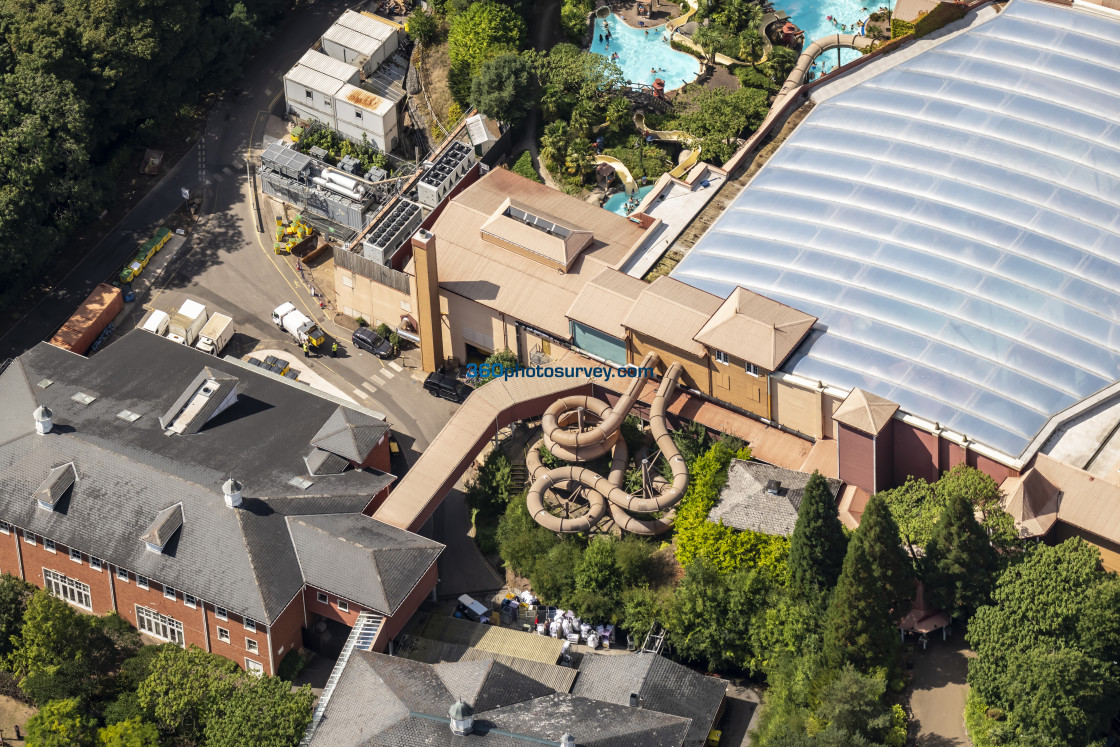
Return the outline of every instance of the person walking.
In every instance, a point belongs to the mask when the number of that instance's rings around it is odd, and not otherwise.
[[[305,341],[302,346],[303,348],[304,357],[308,358],[310,357],[310,353],[308,344]]]
[[[338,347],[337,342],[332,342],[332,358],[336,358],[337,356]]]

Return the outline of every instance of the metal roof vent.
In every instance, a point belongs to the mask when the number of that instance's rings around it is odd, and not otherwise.
[[[778,495],[780,491],[781,487],[780,481],[776,480],[769,480],[766,485],[766,490],[769,494]]]
[[[242,501],[241,493],[243,488],[242,484],[231,477],[222,486],[225,502],[228,507],[235,508],[240,506]]]
[[[50,433],[53,427],[53,414],[51,410],[45,406],[41,405],[33,412],[36,431],[39,435]]]
[[[561,747],[575,747],[576,744],[574,736],[569,733],[566,733],[561,736],[560,743]]]
[[[474,720],[472,707],[461,698],[457,702],[452,705],[449,710],[449,714],[451,731],[456,735],[461,736],[465,736],[469,734],[473,731],[473,724]]]
[[[97,399],[95,397],[82,392],[77,392],[70,398],[74,401],[82,405],[88,405]]]
[[[43,379],[38,382],[37,386],[40,388],[47,388],[52,385],[54,381],[50,379]]]

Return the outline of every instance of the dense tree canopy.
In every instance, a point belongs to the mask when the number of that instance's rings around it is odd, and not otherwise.
[[[837,506],[825,479],[818,471],[814,471],[806,485],[798,511],[798,517],[790,542],[789,561],[791,593],[804,601],[814,601],[830,592],[835,585],[844,560],[847,542],[839,518]]]
[[[824,640],[825,655],[830,664],[837,667],[851,664],[865,671],[877,667],[888,667],[892,664],[899,646],[899,639],[887,592],[882,586],[872,558],[867,535],[860,526],[849,543],[841,574],[829,605],[825,621]]]
[[[452,17],[448,37],[450,62],[449,83],[456,100],[465,103],[471,96],[471,77],[476,75],[487,60],[503,54],[516,53],[522,45],[525,33],[525,24],[522,18],[508,6],[488,0],[471,4],[466,10]]]
[[[1011,736],[1023,744],[1088,744],[1120,706],[1120,663],[1120,577],[1103,570],[1098,550],[1076,537],[1054,547],[1037,546],[1028,550],[1022,560],[1003,571],[992,594],[992,604],[981,607],[968,623],[967,639],[978,656],[969,663],[969,683],[982,702],[1008,712]]]
[[[915,590],[914,570],[909,557],[903,547],[898,527],[881,497],[876,495],[869,500],[862,515],[858,533],[862,535],[864,543],[878,587],[896,619],[900,618],[907,612]]]
[[[521,122],[533,104],[533,99],[529,91],[532,81],[532,64],[528,58],[514,53],[506,53],[486,61],[471,81],[471,104],[484,115],[515,126]]]
[[[998,559],[986,533],[975,518],[972,505],[963,494],[957,493],[952,496],[943,510],[927,547],[923,565],[926,587],[932,602],[954,615],[969,616],[988,601],[998,568]]]

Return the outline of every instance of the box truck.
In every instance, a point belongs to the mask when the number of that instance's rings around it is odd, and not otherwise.
[[[140,328],[160,336],[165,335],[168,328],[170,317],[169,313],[156,309],[151,311],[142,324]]]
[[[224,314],[214,313],[202,328],[196,346],[197,348],[213,355],[218,355],[229,341],[235,331],[232,318]]]
[[[326,338],[325,334],[317,324],[303,313],[297,310],[293,304],[289,302],[277,307],[272,314],[273,321],[282,329],[286,330],[299,345],[307,344],[316,347],[323,344]]]
[[[177,312],[173,313],[170,317],[167,337],[175,341],[189,346],[194,344],[207,318],[205,306],[195,301],[188,299],[182,303]]]

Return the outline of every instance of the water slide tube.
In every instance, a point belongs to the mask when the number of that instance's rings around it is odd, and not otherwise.
[[[698,3],[694,0],[689,3],[690,7],[688,11],[681,16],[671,20],[666,24],[666,28],[670,32],[679,28],[688,22],[698,9]]]
[[[530,449],[526,461],[533,483],[527,494],[527,505],[530,515],[545,528],[560,532],[588,531],[602,519],[608,509],[619,528],[636,534],[653,535],[665,532],[672,526],[674,511],[658,519],[644,520],[631,516],[628,512],[644,513],[665,511],[680,501],[688,485],[687,467],[668,431],[665,413],[683,369],[679,363],[673,363],[667,372],[655,396],[651,410],[650,427],[657,446],[669,463],[673,478],[671,483],[659,477],[652,479],[654,495],[649,498],[633,496],[621,488],[628,460],[628,450],[619,432],[623,418],[633,405],[645,381],[644,377],[635,380],[612,409],[601,400],[589,397],[570,397],[559,400],[548,408],[541,422],[545,437]],[[590,504],[590,510],[582,516],[573,518],[555,516],[544,507],[544,493],[552,488],[571,489],[581,486]],[[555,456],[571,461],[587,461],[612,451],[610,474],[604,477],[585,467],[571,466],[549,469],[540,461],[539,448],[544,443]],[[584,407],[602,420],[591,429],[573,431],[565,428],[564,423],[572,423],[572,408]],[[642,362],[642,367],[652,367],[660,359],[651,352]]]
[[[691,153],[680,164],[669,172],[672,178],[683,179],[695,164],[699,161],[701,153],[701,146],[691,147],[696,138],[685,131],[659,131],[646,128],[644,120],[644,112],[634,112],[633,119],[635,125],[639,131],[660,141],[670,141],[683,143],[692,148]]]
[[[623,183],[626,194],[632,194],[637,190],[637,185],[631,174],[625,164],[618,159],[608,156],[599,155],[594,158],[594,164],[605,163],[610,164],[615,170],[620,179]]]

